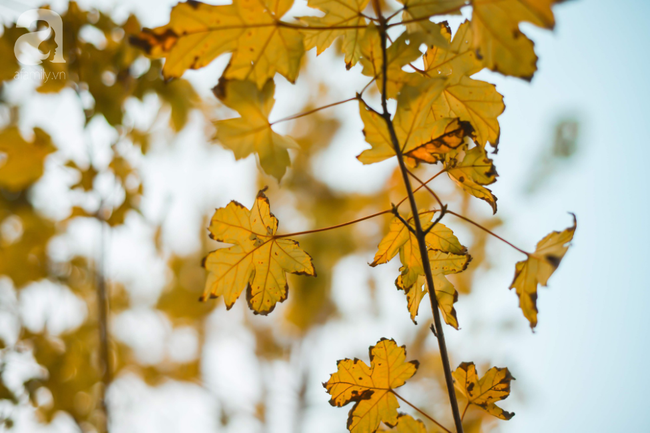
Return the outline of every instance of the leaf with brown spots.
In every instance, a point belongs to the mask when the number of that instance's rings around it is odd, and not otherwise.
[[[223,296],[229,310],[242,292],[246,288],[249,307],[257,314],[265,315],[271,312],[278,302],[286,300],[288,289],[286,273],[312,276],[316,275],[311,258],[299,245],[296,241],[275,237],[278,225],[278,221],[270,211],[269,202],[263,191],[260,191],[251,210],[233,200],[224,208],[217,209],[213,215],[209,229],[211,237],[215,240],[234,245],[227,248],[222,248],[212,252],[204,259],[204,266],[209,272],[202,300]]]
[[[494,71],[530,80],[537,69],[537,57],[534,51],[534,43],[519,30],[520,22],[528,22],[542,28],[553,29],[555,24],[555,20],[551,7],[555,4],[565,0],[472,0],[473,11],[472,15],[473,47],[485,66]]]
[[[233,4],[215,6],[193,1],[178,4],[172,9],[169,24],[152,29],[145,28],[138,36],[131,38],[131,43],[142,48],[152,57],[166,57],[166,62],[162,71],[165,78],[179,77],[188,69],[198,69],[206,66],[223,53],[234,53],[223,77],[230,79],[249,80],[255,82],[260,89],[278,72],[291,82],[295,81],[298,75],[301,59],[304,53],[303,38],[299,30],[280,21],[293,4],[293,0],[234,0]]]
[[[510,287],[515,289],[520,301],[520,306],[525,316],[529,321],[532,329],[537,325],[537,288],[538,284],[546,286],[549,278],[558,267],[569,247],[568,243],[572,241],[577,225],[576,217],[572,213],[574,224],[561,232],[554,231],[538,242],[535,252],[528,255],[527,259],[516,264],[515,276]]]
[[[501,368],[493,367],[487,371],[483,377],[479,379],[474,363],[463,362],[453,373],[454,383],[455,387],[459,391],[468,399],[468,403],[479,407],[495,417],[505,420],[511,419],[515,414],[505,411],[496,405],[496,402],[503,400],[509,396],[510,392],[510,382],[515,379],[510,373],[507,368]]]
[[[337,362],[338,371],[332,374],[329,380],[323,385],[331,396],[330,405],[340,407],[352,402],[356,403],[349,413],[347,427],[352,433],[373,433],[377,431],[381,422],[391,425],[397,424],[399,404],[393,390],[401,386],[416,373],[419,365],[417,361],[405,362],[406,356],[405,346],[398,346],[394,340],[381,339],[375,346],[369,347],[371,367],[358,359],[344,359]]]
[[[497,199],[485,185],[489,185],[495,182],[498,175],[495,168],[492,160],[488,158],[486,150],[481,146],[476,146],[468,151],[466,151],[462,161],[458,162],[454,159],[450,159],[447,165],[446,170],[450,178],[466,192],[489,203],[495,214],[497,209],[496,203]]]

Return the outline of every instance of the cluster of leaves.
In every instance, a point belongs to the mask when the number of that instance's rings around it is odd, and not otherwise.
[[[107,377],[130,371],[152,385],[171,379],[196,382],[200,375],[199,358],[186,362],[165,360],[159,365],[141,364],[129,346],[117,340],[107,341],[110,365],[102,363],[100,331],[100,296],[97,290],[97,280],[103,278],[94,257],[75,255],[69,258],[52,257],[49,245],[53,237],[64,234],[77,218],[92,218],[99,226],[120,227],[131,212],[139,213],[139,203],[143,193],[136,153],[147,154],[155,134],[161,129],[170,136],[178,132],[188,123],[190,111],[198,108],[198,96],[187,80],[165,83],[161,76],[162,62],[147,60],[138,49],[127,43],[129,36],[140,31],[141,25],[133,14],[120,24],[103,12],[83,9],[71,1],[62,16],[64,33],[62,50],[66,63],[43,62],[42,82],[35,83],[35,94],[75,94],[85,127],[93,123],[103,123],[114,129],[117,138],[108,150],[111,156],[108,162],[66,160],[60,157],[59,147],[44,129],[35,126],[26,136],[19,114],[21,107],[5,99],[5,92],[19,76],[20,67],[13,53],[14,43],[28,30],[11,25],[3,26],[0,44],[3,60],[0,66],[0,224],[0,277],[9,278],[19,297],[33,282],[67,288],[89,313],[80,324],[59,334],[52,333],[47,326],[35,330],[22,323],[16,335],[6,337],[0,356],[3,370],[0,399],[16,405],[31,404],[42,422],[51,422],[60,411],[67,412],[82,430],[106,431],[105,399]],[[163,294],[157,306],[176,327],[193,323],[200,331],[211,306],[180,303],[176,300],[189,291],[177,276],[190,262],[201,285],[203,276],[195,257],[172,257],[169,262],[173,277],[169,284],[173,294]],[[70,213],[63,221],[36,209],[32,190],[47,170],[60,171],[70,180]],[[13,370],[12,354],[30,352],[42,371],[17,387],[3,382]],[[138,129],[126,106],[132,100],[142,101],[154,94],[159,102],[159,115],[148,129]],[[109,321],[131,307],[129,296],[122,284],[108,283]],[[97,178],[113,180],[110,196],[98,185]],[[41,43],[42,51],[54,53],[53,38]],[[4,304],[2,310],[22,322],[20,313]],[[12,425],[11,414],[3,413],[3,421],[8,428]],[[96,152],[97,143],[87,142],[89,156]],[[45,164],[50,155],[57,155],[52,164]],[[44,393],[51,397],[49,402],[41,398]],[[83,39],[87,35],[93,36],[93,40]]]
[[[488,229],[449,209],[426,183],[444,173],[465,192],[487,202],[496,214],[498,200],[487,187],[495,182],[498,174],[487,152],[489,144],[496,152],[500,134],[498,118],[506,106],[494,85],[470,77],[484,68],[530,81],[535,71],[537,58],[531,41],[518,28],[523,21],[548,29],[554,28],[553,0],[401,0],[398,8],[375,1],[308,0],[308,5],[321,12],[323,16],[303,16],[292,22],[283,19],[294,4],[292,0],[234,0],[233,4],[214,6],[192,1],[174,6],[168,25],[144,30],[131,41],[153,57],[165,57],[164,77],[178,78],[188,69],[202,68],[224,53],[233,53],[214,93],[223,104],[239,113],[239,118],[216,121],[216,140],[232,150],[237,160],[256,153],[263,171],[281,181],[291,163],[288,149],[301,149],[293,138],[275,133],[269,116],[274,104],[274,77],[277,72],[294,84],[304,52],[315,47],[319,55],[338,39],[348,70],[358,63],[371,82],[351,100],[358,101],[365,139],[371,146],[357,157],[365,165],[397,157],[409,197],[411,217],[402,216],[396,206],[367,218],[391,212],[395,214],[370,266],[386,263],[399,253],[402,266],[395,285],[406,294],[411,318],[415,321],[422,298],[433,290],[430,300],[436,318],[438,306],[446,323],[459,329],[454,304],[459,294],[446,276],[466,271],[472,257],[441,218],[452,213],[490,233]],[[315,276],[311,258],[291,238],[305,233],[277,235],[278,222],[271,212],[264,191],[260,191],[251,211],[235,201],[215,212],[209,228],[212,239],[233,245],[210,253],[204,263],[209,275],[203,300],[223,296],[228,309],[245,289],[249,306],[256,314],[267,314],[288,297],[286,273]],[[386,339],[371,348],[371,368],[356,359],[339,361],[339,370],[325,385],[336,407],[355,401],[347,426],[353,432],[375,432],[382,422],[403,431],[418,424],[409,417],[398,418],[395,389],[415,373],[417,365],[404,363],[405,351]],[[513,283],[521,308],[532,329],[537,325],[537,286],[545,285],[565,254],[577,224],[544,237],[532,254],[516,248],[528,257],[517,264]],[[480,381],[473,364],[462,363],[453,375],[460,392],[472,403],[503,420],[513,416],[493,404],[508,395],[511,376],[507,369],[491,368]],[[411,190],[409,175],[437,199],[438,209],[419,210]],[[464,6],[471,6],[472,16],[453,33],[447,23],[431,21],[435,16],[457,14]],[[442,170],[425,183],[411,172],[422,164],[441,164]],[[381,96],[381,109],[375,109],[363,93],[374,81]],[[387,100],[395,99],[395,114],[388,113]],[[419,47],[424,43],[427,48],[423,54]]]

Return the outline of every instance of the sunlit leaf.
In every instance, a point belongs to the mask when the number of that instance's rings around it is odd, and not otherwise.
[[[476,405],[495,417],[505,420],[511,419],[515,414],[505,411],[496,405],[496,402],[500,401],[508,397],[510,393],[510,382],[514,379],[507,368],[501,368],[493,367],[486,372],[483,377],[479,379],[474,363],[463,362],[453,373],[454,383],[456,389],[462,393],[468,400],[470,404]]]
[[[145,29],[136,37],[132,38],[132,43],[142,48],[153,57],[166,57],[166,62],[162,72],[166,78],[179,77],[188,69],[198,69],[207,65],[220,55],[229,52],[233,53],[224,78],[254,81],[260,90],[277,71],[291,82],[296,80],[304,51],[303,38],[298,26],[290,27],[282,24],[280,20],[293,5],[293,0],[234,0],[233,4],[215,6],[193,1],[178,4],[172,9],[169,24],[152,29]]]
[[[510,287],[515,289],[520,301],[520,306],[525,316],[529,321],[532,329],[537,325],[537,285],[546,286],[549,278],[555,272],[567,251],[572,240],[577,226],[575,215],[573,215],[574,225],[560,232],[554,231],[538,242],[534,253],[529,254],[527,259],[516,264],[515,276]]]
[[[300,248],[298,242],[288,239],[275,237],[278,225],[278,221],[270,211],[269,202],[263,191],[260,191],[253,207],[250,211],[242,205],[233,201],[224,208],[217,209],[213,217],[209,228],[212,238],[218,241],[235,245],[211,252],[204,260],[204,266],[210,273],[207,280],[203,298],[223,296],[227,308],[231,308],[243,290],[246,289],[249,307],[257,314],[265,315],[271,312],[278,302],[283,302],[287,296],[288,289],[286,273],[314,276],[316,275],[310,256]]]
[[[494,213],[496,213],[497,207],[496,203],[497,199],[485,185],[489,185],[495,182],[498,175],[495,168],[492,160],[488,157],[485,149],[480,146],[476,146],[465,153],[464,158],[459,162],[452,161],[447,169],[447,172],[452,180],[464,190],[474,196],[486,201],[492,208]]]
[[[471,124],[476,134],[476,141],[482,145],[490,142],[495,148],[499,142],[500,130],[497,118],[505,109],[503,98],[496,90],[494,85],[483,81],[475,80],[469,77],[483,68],[483,65],[476,55],[471,44],[473,37],[471,25],[467,20],[458,29],[452,41],[450,30],[445,26],[442,32],[446,40],[450,41],[449,49],[435,46],[428,49],[424,57],[425,70],[426,74],[433,77],[440,76],[448,77],[449,83],[442,94],[432,105],[432,111],[434,119],[456,117]]]
[[[537,57],[534,51],[534,43],[518,29],[521,22],[528,22],[545,29],[554,29],[555,21],[551,6],[564,0],[472,0],[473,11],[472,15],[473,47],[485,66],[494,71],[530,80],[537,69]]]
[[[394,340],[381,339],[375,346],[370,347],[370,367],[362,361],[357,359],[344,359],[337,362],[338,371],[332,374],[329,380],[323,384],[327,391],[331,395],[330,404],[334,406],[341,407],[351,402],[355,402],[354,407],[350,410],[347,427],[352,433],[374,433],[378,429],[381,422],[393,425],[397,424],[399,403],[392,390],[401,386],[416,373],[419,363],[415,361],[405,362],[406,352],[404,346],[397,346]]]

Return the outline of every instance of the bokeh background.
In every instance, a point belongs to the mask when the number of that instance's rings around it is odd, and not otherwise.
[[[265,185],[283,233],[335,224],[384,209],[403,196],[393,161],[363,167],[354,157],[367,147],[355,104],[347,104],[276,127],[298,139],[303,151],[292,154],[293,167],[280,184],[260,173],[253,157],[240,161],[212,140],[214,119],[235,116],[210,94],[228,60],[226,56],[167,85],[160,79],[160,62],[147,60],[123,42],[130,32],[167,23],[173,1],[109,1],[51,2],[52,9],[63,14],[67,43],[79,48],[77,61],[65,70],[68,79],[45,83],[29,75],[0,83],[0,141],[14,139],[16,129],[44,153],[44,173],[35,183],[4,188],[0,197],[0,311],[1,362],[0,413],[5,429],[20,432],[102,432],[103,420],[97,287],[104,280],[110,301],[109,329],[112,382],[106,392],[111,432],[344,432],[347,409],[332,408],[321,385],[336,368],[336,360],[355,356],[368,361],[367,348],[382,337],[393,338],[422,363],[416,379],[400,392],[447,424],[451,424],[434,339],[428,329],[429,314],[423,307],[416,327],[408,316],[405,297],[393,285],[398,263],[368,268],[388,220],[379,218],[344,229],[297,239],[313,255],[319,278],[291,277],[289,299],[267,317],[254,316],[241,300],[228,312],[221,300],[198,304],[205,278],[200,258],[220,245],[206,237],[211,212],[234,199],[250,207],[258,189]],[[442,179],[433,184],[452,204],[526,250],[549,232],[570,226],[569,210],[578,216],[578,229],[569,253],[538,299],[540,323],[532,334],[509,287],[519,253],[456,220],[445,220],[475,257],[469,270],[454,282],[461,292],[457,308],[461,330],[445,329],[453,363],[476,361],[481,373],[491,365],[509,367],[515,377],[511,397],[501,405],[517,416],[499,424],[473,409],[468,413],[469,431],[533,432],[585,432],[648,431],[645,421],[650,291],[646,269],[650,239],[647,212],[647,181],[650,87],[647,83],[650,3],[639,1],[581,0],[555,6],[557,25],[553,33],[524,24],[521,29],[535,41],[539,69],[531,83],[483,71],[477,77],[496,84],[506,101],[499,152],[493,156],[500,176],[492,191],[499,197],[498,217],[492,217],[486,203],[467,200]],[[278,76],[273,120],[352,96],[366,84],[358,66],[348,72],[335,49],[318,57],[309,51],[297,86]],[[12,24],[20,14],[45,2],[0,0],[4,42],[12,37]],[[13,44],[0,46],[2,68],[11,68]],[[304,2],[297,2],[293,16],[305,13]],[[449,17],[453,30],[464,19]]]

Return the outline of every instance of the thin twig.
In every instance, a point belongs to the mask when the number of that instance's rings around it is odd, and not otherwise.
[[[445,427],[432,417],[414,405],[391,389],[391,392],[398,398],[411,407],[417,411],[422,415],[431,421],[446,432],[451,433],[452,433],[450,430]]]
[[[417,181],[422,187],[426,188],[429,193],[436,199],[442,209],[444,206],[442,202],[438,196],[426,183],[422,181],[413,173],[409,170],[407,170],[407,173]]]
[[[370,219],[378,216],[392,212],[392,210],[390,209],[379,212],[360,218],[350,221],[332,226],[316,229],[299,232],[285,234],[279,235],[274,236],[274,238],[282,238],[298,236],[306,234],[311,234],[335,229],[350,225]]]
[[[354,97],[341,101],[336,102],[310,110],[294,115],[289,116],[272,122],[268,126],[272,126],[279,123],[296,119],[312,114],[319,111],[349,102],[354,100],[358,100],[360,96],[354,96]]]
[[[455,212],[448,210],[447,213],[455,216],[465,221],[470,223],[505,243],[513,248],[518,251],[528,256],[531,254],[527,252],[511,243],[500,236],[491,231],[485,227],[466,217]]]

